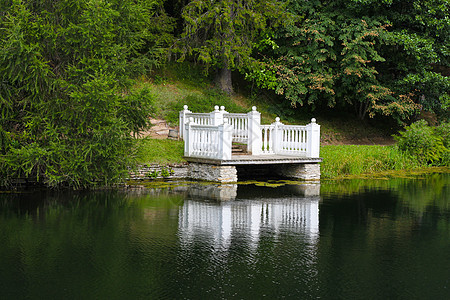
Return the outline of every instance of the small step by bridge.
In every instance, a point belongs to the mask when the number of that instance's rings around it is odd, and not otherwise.
[[[284,125],[277,116],[274,123],[267,125],[261,125],[261,115],[254,106],[249,113],[228,113],[224,107],[215,106],[213,111],[209,113],[192,113],[185,104],[184,109],[179,114],[179,122],[180,126],[179,135],[185,141],[184,152],[185,158],[189,163],[189,177],[211,181],[230,182],[237,181],[237,167],[241,169],[247,165],[251,171],[254,166],[261,166],[266,165],[271,172],[283,176],[304,179],[320,179],[320,168],[319,163],[323,160],[319,157],[320,147],[320,127],[313,118],[309,124],[303,126],[297,125]]]

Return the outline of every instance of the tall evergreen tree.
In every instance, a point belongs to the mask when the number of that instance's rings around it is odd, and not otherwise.
[[[182,53],[181,60],[190,55],[208,67],[211,67],[218,71],[217,81],[220,88],[227,93],[233,93],[231,70],[237,70],[242,72],[246,69],[251,67],[254,62],[252,55],[255,46],[272,26],[280,23],[280,17],[283,13],[284,4],[277,0],[215,0],[211,1],[199,0],[192,0],[183,9],[182,16],[185,21],[184,31],[177,45],[177,49]]]
[[[9,184],[12,178],[33,178],[50,186],[67,185],[75,188],[110,183],[122,177],[133,160],[131,132],[140,130],[146,126],[148,114],[151,108],[148,95],[134,95],[127,92],[129,78],[158,63],[160,36],[164,36],[164,31],[153,26],[153,19],[159,17],[151,1],[117,0],[82,0],[34,1],[12,0],[0,8],[0,85],[0,185]],[[155,36],[156,31],[162,31],[161,35]]]

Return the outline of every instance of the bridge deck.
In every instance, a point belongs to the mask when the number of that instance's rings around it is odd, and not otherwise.
[[[239,165],[258,165],[281,164],[292,164],[317,163],[322,162],[322,158],[309,158],[302,156],[282,155],[269,154],[265,155],[233,155],[231,160],[223,160],[203,158],[189,157],[184,157],[188,162],[192,162],[209,164],[216,165],[228,165],[232,166]]]

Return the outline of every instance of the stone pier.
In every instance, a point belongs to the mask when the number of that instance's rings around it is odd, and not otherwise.
[[[278,175],[284,177],[297,179],[304,180],[320,180],[320,164],[316,163],[312,164],[283,164],[279,165],[276,171]]]
[[[238,180],[236,166],[225,166],[209,164],[201,163],[190,163],[188,166],[188,172],[187,176],[191,179],[200,180],[211,181],[224,183],[235,182]]]
[[[321,158],[310,158],[274,155],[275,156],[263,155],[259,156],[249,155],[238,155],[229,160],[222,160],[199,158],[185,157],[189,162],[187,178],[209,181],[214,181],[223,183],[238,182],[238,173],[245,174],[245,177],[251,177],[255,175],[259,177],[266,176],[270,177],[274,176],[303,180],[320,180],[320,166]]]

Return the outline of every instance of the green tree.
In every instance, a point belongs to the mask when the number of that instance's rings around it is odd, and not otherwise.
[[[311,1],[297,0],[289,2],[289,11],[296,16],[295,23],[286,25],[283,31],[278,31],[276,42],[280,46],[277,50],[265,49],[265,62],[247,74],[248,78],[255,80],[264,87],[273,89],[294,104],[308,104],[312,106],[326,104],[331,107],[338,105],[343,107],[351,105],[360,119],[377,114],[387,115],[401,121],[415,115],[423,108],[442,113],[449,102],[449,79],[442,70],[448,70],[449,21],[447,0],[426,1],[418,0],[411,2],[391,0],[375,1],[377,0],[327,1],[315,0]]]
[[[227,93],[233,93],[231,70],[237,70],[242,72],[254,64],[255,60],[252,56],[252,52],[268,31],[278,23],[283,11],[284,4],[277,0],[266,0],[262,1],[250,0],[241,1],[233,0],[216,0],[212,1],[198,0],[192,0],[183,8],[182,16],[185,21],[184,31],[177,45],[177,50],[181,52],[181,61],[189,54],[208,67],[212,67],[218,71],[217,81],[220,88]]]
[[[151,110],[151,98],[145,93],[137,95],[128,93],[129,78],[144,72],[159,62],[161,39],[155,35],[155,31],[163,31],[161,36],[165,38],[165,31],[152,25],[154,18],[158,18],[156,2],[144,1],[116,1],[88,0],[30,1],[13,0],[1,7],[3,12],[0,17],[0,109],[2,116],[0,123],[0,185],[7,185],[13,178],[33,178],[50,186],[66,185],[76,188],[107,184],[123,178],[128,168],[133,162],[133,142],[131,132],[141,130],[147,126],[146,118]]]

